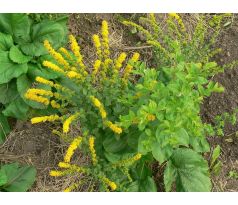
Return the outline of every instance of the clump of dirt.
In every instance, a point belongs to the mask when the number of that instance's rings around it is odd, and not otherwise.
[[[201,109],[201,114],[204,121],[213,124],[216,115],[219,115],[225,112],[232,113],[233,109],[238,108],[238,67],[232,69],[228,69],[223,73],[214,76],[213,80],[221,84],[225,89],[225,93],[213,93],[209,98],[205,99],[204,103]],[[238,180],[232,179],[228,177],[230,171],[234,170],[238,171],[238,138],[235,133],[238,131],[238,123],[234,126],[227,124],[224,131],[225,136],[221,138],[217,137],[209,138],[210,143],[213,147],[219,144],[222,150],[221,160],[223,164],[221,174],[217,177],[213,177],[214,191],[238,191]],[[220,36],[217,44],[218,47],[222,48],[223,52],[222,55],[218,56],[215,60],[221,65],[229,63],[234,60],[238,60],[238,22],[237,24],[238,16],[234,14],[232,25],[228,28],[223,31]]]

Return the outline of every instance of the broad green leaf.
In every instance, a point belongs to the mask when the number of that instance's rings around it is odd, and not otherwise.
[[[153,178],[149,176],[148,175],[145,179],[140,181],[139,187],[139,191],[142,192],[157,192],[157,188]]]
[[[7,183],[7,176],[4,170],[0,170],[0,189],[1,191],[1,186]]]
[[[209,176],[209,170],[207,162],[203,158],[203,157],[194,151],[190,149],[183,148],[179,148],[175,150],[174,150],[173,154],[171,157],[166,169],[170,169],[166,175],[166,179],[165,183],[167,187],[165,188],[169,191],[171,187],[170,187],[173,181],[177,182],[176,183],[176,190],[178,191],[193,192],[206,192],[211,191],[211,182]],[[172,173],[175,172],[176,174]],[[168,178],[171,177],[173,178]]]
[[[15,100],[17,98],[18,94],[17,90],[16,81],[15,79],[14,79],[7,83],[1,84],[0,85],[0,103],[5,104],[10,103],[10,102]]]
[[[22,64],[29,62],[32,58],[32,57],[24,55],[18,48],[17,46],[12,46],[10,50],[9,55],[10,59],[15,63]]]
[[[144,155],[151,151],[152,150],[152,146],[153,142],[148,139],[148,136],[144,133],[143,133],[139,136],[138,145],[138,152]]]
[[[43,44],[44,40],[48,40],[52,45],[54,48],[58,48],[61,44],[64,39],[66,33],[64,27],[59,23],[54,22],[52,21],[46,20],[32,26],[31,41],[30,43],[25,44],[21,46],[21,50],[27,55],[34,56],[38,56],[42,55],[47,54],[47,50],[45,49]]]
[[[14,42],[19,43],[25,42],[29,41],[30,23],[30,21],[27,15],[26,14],[16,13],[3,13],[1,14],[0,15],[0,31],[4,33],[6,33],[12,35]]]
[[[107,152],[104,152],[104,154],[106,158],[109,162],[114,163],[120,160],[120,155],[115,154]]]
[[[137,181],[133,181],[135,182],[130,183],[128,187],[127,188],[127,192],[138,192],[139,190],[139,182]]]
[[[1,113],[0,114],[0,143],[1,145],[4,141],[6,137],[10,132],[11,130],[6,117]]]
[[[2,33],[0,31],[0,50],[5,51],[9,51],[10,49],[13,45],[13,40],[11,35]]]
[[[165,171],[164,172],[164,181],[165,191],[167,192],[171,191],[174,180],[175,182],[176,176],[176,169],[175,169],[170,161],[168,161],[166,167]]]
[[[107,136],[103,142],[103,146],[106,151],[109,152],[114,153],[122,151],[126,146],[126,141],[122,139],[116,139],[115,136],[114,136],[108,135],[110,136]]]
[[[9,52],[6,52],[0,51],[0,84],[6,83],[13,79],[18,77],[22,74],[27,72],[28,66],[27,68],[27,64],[17,64],[13,62],[9,59]]]
[[[8,105],[6,107],[3,111],[3,113],[5,116],[17,118],[17,119],[24,120],[27,118],[27,113],[29,109],[29,107],[23,100],[20,96],[16,99],[16,100],[12,102]]]
[[[212,167],[220,155],[221,149],[219,145],[217,145],[215,149],[213,151],[211,159],[211,167]]]
[[[4,170],[7,176],[8,181],[7,182],[2,188],[4,191],[13,192],[26,192],[33,184],[35,180],[36,174],[36,170],[34,167],[30,166],[22,166],[20,167],[18,163],[11,163],[13,164],[8,164],[1,167],[1,170]]]
[[[161,164],[169,158],[172,154],[172,150],[171,146],[166,146],[162,148],[161,149],[161,145],[159,143],[155,143],[153,146],[152,151],[153,157]]]
[[[180,130],[176,132],[177,138],[178,136],[178,141],[179,145],[181,145],[188,146],[189,142],[189,136],[187,132],[184,128],[181,128]]]

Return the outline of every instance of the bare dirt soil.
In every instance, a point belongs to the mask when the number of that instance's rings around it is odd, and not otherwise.
[[[30,164],[35,166],[37,170],[37,178],[35,183],[30,191],[61,191],[78,179],[73,176],[69,178],[60,179],[56,179],[49,176],[49,171],[57,168],[57,163],[62,160],[67,145],[58,139],[60,138],[50,133],[54,125],[43,124],[41,125],[32,125],[28,123],[17,122],[16,126],[4,144],[0,146],[0,163],[5,163],[18,161],[23,164]],[[97,33],[100,29],[101,21],[104,19],[108,21],[110,25],[110,39],[113,55],[117,55],[119,51],[133,52],[136,50],[140,52],[144,60],[149,61],[152,54],[151,49],[140,43],[140,36],[131,35],[125,27],[118,21],[122,16],[119,14],[71,14],[69,20],[69,31],[76,36],[82,48],[85,59],[89,64],[96,58],[91,39],[92,35]],[[229,172],[233,170],[238,171],[238,138],[235,133],[238,129],[238,124],[235,126],[227,125],[225,128],[225,137],[218,137],[208,138],[213,148],[219,144],[222,149],[222,154],[220,158],[223,164],[221,172],[219,176],[212,176],[213,186],[213,191],[238,191],[238,179],[229,178]],[[225,87],[225,93],[214,94],[205,100],[201,110],[201,116],[205,122],[214,123],[215,116],[224,112],[229,112],[238,107],[238,67],[232,70],[226,70],[225,73],[215,76],[214,80],[218,82]],[[223,54],[216,59],[221,64],[230,62],[238,58],[238,18],[235,14],[232,24],[222,32],[217,45],[223,49]],[[162,174],[162,170],[158,170],[154,175],[157,182],[159,190],[163,191]],[[81,180],[88,180],[87,186],[79,187],[77,191],[87,191],[91,190],[91,180],[81,176]],[[77,163],[84,163],[88,159],[78,153]],[[137,19],[137,14],[123,14],[123,18]],[[186,16],[186,21],[189,21],[189,16]]]

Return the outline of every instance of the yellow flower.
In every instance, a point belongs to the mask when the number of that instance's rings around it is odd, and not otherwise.
[[[93,35],[93,39],[94,45],[95,46],[98,57],[101,59],[102,55],[101,46],[100,39],[98,35]]]
[[[174,13],[169,13],[169,16],[176,19],[182,30],[183,31],[185,31],[185,27],[181,18],[178,14]]]
[[[133,164],[134,162],[139,160],[142,156],[140,153],[137,153],[136,155],[130,158],[123,160],[122,160],[118,162],[113,165],[114,167],[119,166],[124,166]]]
[[[131,63],[134,63],[138,61],[140,56],[140,54],[138,53],[134,53],[133,56],[129,61],[129,62],[125,68],[123,76],[124,81],[126,82],[126,81],[130,74],[132,70],[133,66],[132,67]]]
[[[80,137],[75,138],[72,142],[67,150],[67,151],[64,157],[64,162],[69,163],[71,159],[71,158],[75,151],[81,143],[82,141],[82,137],[78,136]]]
[[[96,60],[94,64],[94,69],[92,74],[93,76],[94,79],[97,74],[101,64],[101,61],[100,60]]]
[[[90,150],[93,164],[94,165],[98,164],[97,163],[97,159],[96,152],[94,146],[94,144],[95,138],[91,136],[89,139],[89,150]]]
[[[53,109],[54,108],[59,109],[61,107],[59,103],[58,103],[54,100],[53,100],[50,102]]]
[[[31,123],[34,124],[42,122],[46,122],[47,121],[52,122],[56,120],[60,120],[62,118],[57,115],[51,115],[49,116],[35,117],[31,119]]]
[[[94,96],[90,96],[90,98],[92,101],[94,106],[98,108],[102,119],[105,119],[107,115],[106,111],[105,111],[104,107],[100,101],[96,98]]]
[[[37,76],[35,80],[40,83],[51,86],[52,88],[54,85],[54,83],[53,82],[39,76]]]
[[[64,69],[63,71],[60,67],[49,61],[43,61],[43,66],[44,66],[51,69],[52,70],[60,73],[64,73]]]
[[[70,54],[67,49],[66,49],[62,47],[58,50],[65,55],[68,59],[72,60],[72,58]]]
[[[104,20],[102,23],[102,40],[103,52],[104,56],[103,56],[105,59],[109,57],[108,56],[110,55],[109,44],[108,34],[109,36],[108,28],[108,23]]]
[[[122,129],[116,125],[114,124],[110,121],[106,121],[105,124],[105,125],[111,129],[111,130],[117,134],[121,134],[122,133]]]
[[[45,39],[44,44],[45,48],[47,49],[49,53],[58,63],[62,65],[67,69],[69,68],[69,63],[64,59],[62,55],[54,50],[47,39],[46,41]]]
[[[66,175],[68,172],[66,171],[59,171],[53,170],[51,171],[50,172],[50,176],[54,177],[58,177]]]
[[[67,73],[67,77],[72,78],[70,79],[76,78],[77,79],[81,79],[82,77],[80,74],[74,71],[70,71],[68,72]]]
[[[71,45],[71,49],[77,59],[77,61],[82,69],[86,68],[85,67],[84,63],[83,62],[83,57],[80,52],[80,48],[77,42],[77,41],[73,35],[69,35],[69,40]]]
[[[125,60],[127,55],[125,54],[127,53],[122,52],[124,53],[121,53],[116,61],[116,62],[115,66],[116,70],[120,70],[120,69],[122,66],[122,64]]]
[[[71,165],[69,163],[63,162],[59,162],[58,166],[61,168],[67,168],[65,169],[70,168]]]
[[[40,89],[30,88],[32,89],[28,89],[27,93],[30,93],[34,95],[43,95],[53,97],[53,93],[52,92],[48,90]]]
[[[68,133],[69,131],[69,127],[73,120],[74,121],[79,115],[79,113],[75,113],[77,114],[72,115],[64,121],[63,126],[63,133]]]
[[[155,119],[155,115],[151,114],[148,114],[147,116],[147,120],[150,121],[154,121]]]
[[[48,104],[49,106],[49,100],[46,98],[41,96],[37,96],[37,95],[30,92],[28,92],[25,94],[25,98],[36,102],[41,103],[47,106]]]
[[[116,190],[117,188],[117,187],[116,183],[112,181],[105,177],[102,178],[102,179],[104,183],[110,187],[112,191]]]

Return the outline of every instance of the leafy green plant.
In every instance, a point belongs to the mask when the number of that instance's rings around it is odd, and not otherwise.
[[[234,179],[238,179],[238,172],[234,170],[233,170],[229,172],[229,177]]]
[[[9,192],[24,192],[31,188],[35,180],[36,173],[36,169],[34,167],[30,166],[21,166],[17,163],[13,163],[11,164],[7,164],[0,167],[0,191]]]
[[[0,63],[1,61],[0,70],[0,95],[1,117],[0,138],[0,142],[4,141],[5,136],[9,131],[9,127],[4,116],[16,118],[22,120],[26,119],[31,108],[40,109],[46,109],[46,106],[43,106],[36,103],[29,103],[23,96],[26,90],[31,87],[36,75],[38,76],[42,76],[48,79],[53,79],[58,77],[58,75],[52,72],[44,70],[41,65],[42,60],[49,58],[47,52],[42,43],[46,38],[57,47],[59,47],[65,43],[67,31],[66,23],[67,17],[57,19],[53,21],[49,20],[44,20],[38,23],[34,23],[26,14],[0,14]]]
[[[211,173],[216,174],[214,175],[219,175],[219,174],[221,170],[222,164],[220,160],[219,161],[219,157],[221,153],[221,149],[219,145],[217,145],[213,151],[212,154],[210,163],[210,167]]]
[[[64,56],[55,50],[47,40],[43,43],[55,61],[44,61],[43,65],[59,74],[59,78],[52,81],[47,80],[41,77],[36,77],[36,83],[51,86],[51,89],[40,89],[30,88],[25,95],[26,99],[40,103],[46,104],[58,109],[60,115],[52,115],[35,117],[31,119],[32,124],[49,121],[58,121],[63,124],[62,129],[53,131],[70,144],[65,156],[59,164],[60,170],[52,170],[50,174],[55,177],[60,177],[73,174],[84,174],[94,179],[94,186],[105,191],[157,191],[150,165],[157,160],[158,166],[165,166],[164,183],[166,191],[211,191],[211,183],[208,163],[203,157],[203,153],[210,152],[210,147],[206,137],[214,135],[214,126],[202,122],[200,115],[200,107],[204,99],[214,92],[223,92],[224,88],[211,80],[212,76],[223,71],[224,67],[218,66],[211,58],[212,47],[219,32],[223,16],[215,16],[213,21],[215,32],[209,43],[204,39],[207,31],[199,20],[193,40],[189,38],[182,20],[177,14],[169,14],[167,32],[162,31],[156,21],[154,15],[150,15],[148,19],[142,19],[150,24],[152,29],[148,30],[132,22],[123,22],[142,32],[147,39],[148,44],[153,46],[155,67],[151,68],[143,62],[139,62],[139,54],[135,53],[130,60],[126,63],[127,54],[121,53],[115,60],[110,57],[107,23],[103,20],[101,38],[97,35],[92,36],[98,58],[94,61],[93,66],[84,64],[79,45],[74,37],[70,34],[71,51],[67,51]],[[91,163],[80,165],[74,163],[73,155],[78,147],[86,155],[91,155]],[[79,128],[78,136],[70,130],[77,127]],[[77,183],[65,190],[70,191],[77,187]],[[160,44],[160,38],[164,38],[164,42]]]

